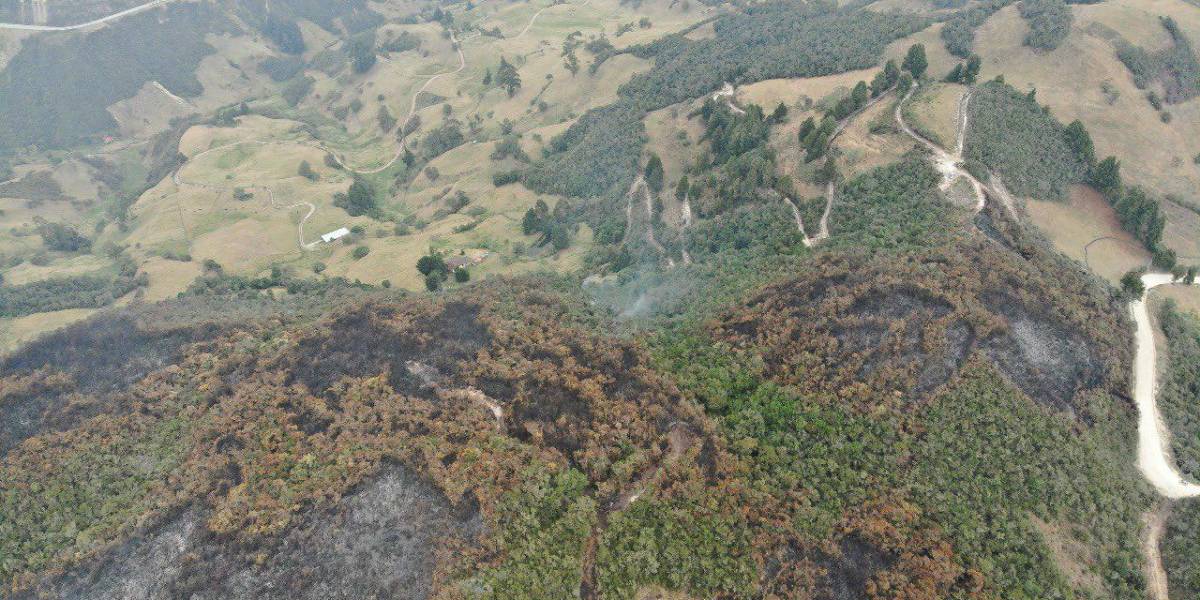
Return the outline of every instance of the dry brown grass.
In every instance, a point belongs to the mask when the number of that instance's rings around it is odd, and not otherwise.
[[[699,142],[704,133],[703,121],[698,117],[689,119],[688,115],[699,104],[695,102],[685,102],[650,113],[644,120],[648,139],[646,151],[656,153],[663,161],[665,180],[664,192],[660,195],[664,204],[663,221],[676,227],[682,225],[681,205],[675,198],[674,191],[687,166],[693,164],[696,159],[706,151],[707,145]],[[681,131],[684,137],[680,137]]]
[[[1094,550],[1076,539],[1071,533],[1069,524],[1061,523],[1048,523],[1034,516],[1030,516],[1030,521],[1041,535],[1050,551],[1051,556],[1055,564],[1074,589],[1087,591],[1101,596],[1105,591],[1104,580],[1091,568],[1096,559]]]
[[[1174,300],[1179,308],[1185,310],[1190,311],[1200,318],[1200,290],[1193,286],[1170,285],[1154,288],[1151,293],[1152,299],[1159,301],[1169,299]]]
[[[952,152],[956,143],[959,125],[958,106],[966,89],[963,85],[944,83],[935,83],[921,89],[909,102],[906,106],[914,126],[931,133],[936,137],[936,141],[948,150]]]
[[[1014,6],[1004,9],[987,21],[978,31],[976,47],[984,58],[981,81],[1003,74],[1007,82],[1019,89],[1037,88],[1037,97],[1061,121],[1083,120],[1094,137],[1098,156],[1115,155],[1122,161],[1125,180],[1146,187],[1161,196],[1172,192],[1194,200],[1200,187],[1200,170],[1191,160],[1200,150],[1200,99],[1167,107],[1174,119],[1165,125],[1145,99],[1145,92],[1136,88],[1127,69],[1116,59],[1113,46],[1091,24],[1098,23],[1142,37],[1158,25],[1158,15],[1167,14],[1183,19],[1180,26],[1196,31],[1196,9],[1177,1],[1117,0],[1093,6],[1076,6],[1076,26],[1057,51],[1037,53],[1022,45],[1026,26]],[[1106,84],[1120,94],[1111,103],[1100,87]]]
[[[28,262],[23,263],[8,270],[5,275],[5,282],[12,285],[20,285],[52,278],[57,278],[83,275],[99,271],[111,266],[111,261],[91,254],[86,254],[57,260],[46,266],[36,266]]]
[[[897,40],[890,44],[885,51],[885,59],[894,59],[898,65],[902,63],[905,54],[911,45],[921,42],[925,47],[929,64],[927,72],[931,78],[940,79],[952,69],[954,65],[962,61],[946,50],[940,36],[942,24],[938,23],[909,37]]]
[[[841,155],[839,165],[844,176],[848,178],[896,161],[914,145],[911,139],[898,132],[870,133],[871,123],[879,121],[893,122],[894,102],[889,99],[884,99],[854,117],[834,143]]]
[[[0,353],[11,351],[23,344],[34,339],[43,334],[69,325],[87,318],[98,311],[94,309],[70,309],[59,311],[40,313],[13,319],[0,319]]]
[[[202,272],[202,267],[199,261],[184,262],[172,261],[156,257],[145,260],[140,266],[140,271],[147,274],[149,281],[149,286],[144,289],[143,301],[154,302],[174,297],[185,290]]]
[[[1057,249],[1065,255],[1087,265],[1094,272],[1115,284],[1126,272],[1149,264],[1150,255],[1141,245],[1122,229],[1112,208],[1096,191],[1083,186],[1072,186],[1069,201],[1064,203],[1033,200],[1027,200],[1027,209],[1032,222],[1040,227]]]

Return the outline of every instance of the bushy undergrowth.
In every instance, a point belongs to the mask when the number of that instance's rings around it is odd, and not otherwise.
[[[1171,511],[1160,547],[1164,569],[1166,573],[1171,594],[1186,598],[1191,597],[1200,597],[1200,533],[1200,502],[1183,502],[1175,505]]]
[[[1168,369],[1159,393],[1159,405],[1165,421],[1170,424],[1172,450],[1182,472],[1192,478],[1200,478],[1200,412],[1196,406],[1197,395],[1200,390],[1200,321],[1193,315],[1168,302],[1159,313],[1159,319],[1168,344],[1166,355]]]
[[[971,125],[967,133],[965,153],[967,159],[999,172],[1010,189],[1016,194],[1046,200],[1061,200],[1066,198],[1069,185],[1083,181],[1087,174],[1087,163],[1067,144],[1064,126],[1038,104],[1032,94],[1024,94],[1001,82],[989,82],[976,89],[970,104]]]

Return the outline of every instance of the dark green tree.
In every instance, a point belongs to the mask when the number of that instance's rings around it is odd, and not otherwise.
[[[784,103],[780,102],[774,110],[771,116],[772,123],[782,123],[786,119],[788,112],[788,108]]]
[[[869,90],[866,81],[859,81],[853,89],[851,95],[852,102],[855,110],[861,109],[866,104],[870,97]]]
[[[444,275],[449,269],[441,255],[435,253],[431,253],[422,257],[417,261],[416,266],[418,272],[425,276],[435,273],[440,273]]]
[[[1142,270],[1134,270],[1126,273],[1120,280],[1122,291],[1130,298],[1140,298],[1146,290],[1141,280]]]
[[[912,74],[915,79],[921,78],[928,67],[928,62],[924,45],[922,44],[915,44],[909,48],[902,64],[902,68]]]
[[[981,69],[982,61],[980,56],[973,54],[968,59],[966,66],[962,74],[962,82],[968,85],[973,85],[977,81],[980,70]]]
[[[962,82],[964,68],[961,63],[955,65],[946,78],[946,82],[957,83]]]
[[[501,57],[500,64],[497,69],[495,79],[496,84],[505,88],[510,97],[514,96],[516,91],[522,86],[521,79],[516,68],[503,57]]]
[[[1120,192],[1122,185],[1122,181],[1120,173],[1120,163],[1117,158],[1113,156],[1109,156],[1097,164],[1092,170],[1090,180],[1093,187],[1110,199],[1114,197]]]
[[[1089,133],[1083,123],[1077,119],[1068,125],[1063,132],[1068,146],[1072,149],[1082,162],[1090,168],[1095,162],[1094,143]]]
[[[656,194],[662,190],[664,183],[664,171],[662,162],[656,153],[651,153],[647,162],[644,173],[647,184]]]
[[[369,212],[376,207],[375,194],[369,182],[357,176],[346,193],[337,193],[334,197],[334,205],[344,209],[350,216],[360,216]]]
[[[549,208],[543,200],[539,199],[535,204],[535,206],[527,210],[522,221],[522,230],[525,235],[531,235],[538,232],[544,231],[550,216]]]
[[[816,126],[814,117],[810,116],[802,124],[798,133],[798,139],[801,143],[805,143],[806,138],[815,130]]]

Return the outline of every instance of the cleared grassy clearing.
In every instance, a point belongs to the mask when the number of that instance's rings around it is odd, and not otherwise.
[[[845,178],[850,178],[898,160],[904,153],[913,147],[912,139],[891,129],[872,134],[871,129],[873,123],[892,123],[895,103],[886,99],[868,108],[854,118],[834,143],[834,147],[841,151],[839,165]]]
[[[0,353],[11,351],[23,344],[34,339],[44,333],[55,330],[85,319],[95,313],[97,309],[71,309],[67,310],[41,313],[13,319],[0,319]]]
[[[683,222],[680,202],[675,198],[674,190],[686,168],[694,163],[696,159],[708,150],[708,144],[700,143],[705,131],[701,118],[688,119],[688,115],[695,107],[696,103],[683,103],[652,112],[643,120],[648,139],[646,150],[656,154],[662,159],[664,170],[664,191],[660,196],[664,204],[663,221],[679,228]]]
[[[943,23],[937,23],[926,29],[908,37],[897,40],[888,46],[884,54],[884,60],[893,59],[898,65],[902,63],[905,54],[913,44],[919,43],[924,45],[929,66],[927,72],[931,78],[939,79],[949,72],[961,60],[949,53],[946,49],[940,34]]]
[[[159,258],[149,258],[140,264],[140,270],[149,276],[149,286],[144,289],[143,300],[147,302],[155,302],[174,297],[179,293],[185,291],[195,278],[202,274],[202,266],[200,262],[195,260],[186,263]]]
[[[934,137],[932,141],[951,151],[954,150],[959,127],[958,107],[966,88],[959,84],[936,83],[922,88],[912,98],[906,106],[907,114],[911,120],[910,124],[919,131]]]
[[[1161,286],[1154,289],[1151,293],[1151,298],[1160,302],[1167,299],[1174,300],[1178,308],[1191,312],[1198,318],[1200,318],[1200,291],[1192,287],[1187,287],[1179,285]]]
[[[1140,244],[1121,228],[1114,211],[1098,193],[1084,186],[1072,186],[1067,203],[1027,199],[1027,210],[1033,223],[1041,228],[1057,249],[1065,255],[1089,267],[1092,271],[1113,283],[1119,282],[1120,277],[1130,270],[1150,264],[1150,255]]]

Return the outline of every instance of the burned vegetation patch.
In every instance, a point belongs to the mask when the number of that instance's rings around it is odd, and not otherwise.
[[[419,361],[440,373],[455,373],[461,362],[469,360],[491,340],[487,325],[480,320],[480,308],[477,304],[453,303],[442,305],[414,302],[402,305],[372,302],[348,309],[321,324],[312,332],[301,339],[279,366],[290,374],[290,378],[303,384],[312,394],[324,394],[344,378],[369,377],[386,373],[392,386],[399,391],[416,394],[424,383],[409,371],[407,362]]]
[[[479,285],[451,301],[375,297],[348,303],[328,318],[249,327],[176,349],[179,354],[134,382],[116,378],[110,384],[129,410],[66,423],[58,433],[37,432],[0,459],[0,493],[10,484],[26,487],[0,508],[22,516],[0,532],[0,542],[24,549],[0,567],[4,586],[66,597],[109,597],[134,589],[139,597],[424,597],[451,573],[508,559],[508,548],[493,539],[505,498],[535,471],[575,470],[587,478],[581,490],[604,507],[649,491],[666,479],[663,464],[693,463],[692,454],[709,457],[682,471],[707,482],[728,465],[713,427],[652,364],[644,348],[588,327],[589,311],[534,280]],[[31,370],[24,380],[6,379],[6,389],[27,397],[75,385],[64,375],[42,377]],[[86,468],[103,450],[104,469]],[[67,500],[54,496],[60,488],[74,490]],[[147,522],[165,523],[156,529],[138,531]]]
[[[914,255],[878,255],[844,259],[823,256],[802,276],[769,287],[713,325],[717,338],[760,353],[770,378],[806,393],[847,399],[860,408],[920,404],[953,377],[975,352],[985,356],[1012,383],[1037,402],[1080,418],[1081,392],[1102,387],[1119,395],[1127,380],[1120,365],[1126,364],[1129,344],[1116,299],[1076,270],[1066,269],[1034,244],[1023,257],[979,235],[941,250]],[[1046,297],[1059,299],[1051,307],[1045,303]]]
[[[455,510],[441,493],[405,466],[390,463],[328,508],[311,511],[283,533],[248,544],[209,532],[204,525],[205,515],[201,509],[187,509],[58,578],[42,581],[35,592],[66,599],[139,597],[148,599],[187,598],[201,599],[300,598],[395,598],[405,600],[422,600],[431,596],[438,552],[448,548],[448,539],[471,543],[481,532],[480,513],[471,507]],[[37,597],[33,592],[22,597]]]
[[[118,413],[129,410],[130,404],[121,392],[150,373],[180,360],[188,345],[213,339],[227,330],[224,326],[212,323],[162,328],[141,323],[133,311],[124,311],[98,318],[90,319],[38,339],[0,361],[0,440],[0,453],[5,452],[25,439],[42,432],[68,429],[90,417],[102,413]]]

